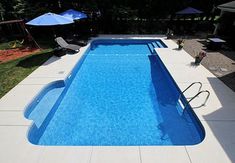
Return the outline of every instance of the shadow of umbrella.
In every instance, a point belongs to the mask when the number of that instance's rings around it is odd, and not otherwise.
[[[19,62],[17,65],[17,67],[30,68],[31,68],[42,65],[45,62],[50,58],[53,56],[53,52],[49,51],[41,54],[37,54],[27,57]]]

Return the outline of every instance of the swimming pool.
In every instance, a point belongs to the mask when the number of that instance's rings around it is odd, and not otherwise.
[[[128,145],[192,145],[200,143],[203,139],[205,135],[203,127],[189,105],[184,110],[179,102],[180,91],[176,84],[160,59],[155,53],[153,48],[166,48],[166,45],[160,40],[117,40],[96,40],[91,43],[90,47],[65,81],[56,81],[50,84],[44,89],[39,94],[26,110],[25,115],[28,119],[32,119],[34,122],[29,131],[28,138],[31,143],[39,145],[67,145],[72,146],[79,145],[83,146],[94,145],[119,145],[123,146]],[[185,105],[185,99],[182,95],[181,102]]]

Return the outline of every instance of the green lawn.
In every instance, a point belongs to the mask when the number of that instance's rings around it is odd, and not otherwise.
[[[0,50],[4,50],[13,48],[13,46],[16,46],[14,48],[18,48],[22,47],[21,41],[17,40],[12,40],[14,41],[3,42],[5,43],[0,43]]]
[[[18,59],[4,63],[0,64],[0,98],[3,96],[11,89],[15,86],[26,77],[31,73],[38,67],[44,63],[46,61],[53,55],[52,50],[53,49],[45,49],[47,50],[42,50],[41,52]]]

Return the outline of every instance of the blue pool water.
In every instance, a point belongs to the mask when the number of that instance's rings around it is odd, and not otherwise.
[[[159,40],[99,40],[93,42],[89,50],[85,53],[83,58],[74,69],[70,77],[65,81],[59,81],[52,84],[45,88],[32,103],[26,111],[25,116],[35,122],[29,132],[28,138],[31,143],[41,145],[121,145],[191,145],[199,143],[204,139],[204,132],[203,128],[192,110],[188,106],[184,111],[178,100],[180,92],[177,86],[165,68],[159,57],[150,48],[149,43],[160,44],[159,48],[167,47]],[[185,103],[183,96],[181,100]]]

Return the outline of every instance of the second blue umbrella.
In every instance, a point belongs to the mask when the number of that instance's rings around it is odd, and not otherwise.
[[[60,14],[62,16],[70,18],[74,20],[77,20],[87,18],[87,15],[84,13],[71,9],[68,10]]]

